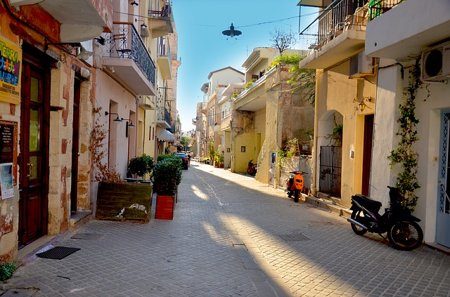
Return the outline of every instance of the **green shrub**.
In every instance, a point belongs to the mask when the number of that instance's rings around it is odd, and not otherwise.
[[[143,176],[147,173],[151,172],[154,166],[152,157],[148,156],[144,154],[144,155],[140,157],[132,158],[129,163],[128,168],[129,173],[134,174],[135,174],[142,177]]]
[[[175,156],[171,154],[166,154],[162,155],[159,155],[157,158],[157,162],[163,161],[164,160],[168,158],[174,158]]]
[[[11,278],[14,272],[17,268],[15,264],[13,263],[3,263],[5,264],[0,264],[0,281],[5,281],[10,278]]]
[[[153,172],[154,184],[154,190],[160,195],[174,195],[176,191],[177,186],[181,180],[181,159],[179,163],[175,158],[165,158],[167,159],[158,162],[154,168]]]
[[[298,65],[302,58],[299,54],[290,54],[285,55],[281,55],[276,57],[272,62],[270,66],[270,68],[280,65]]]

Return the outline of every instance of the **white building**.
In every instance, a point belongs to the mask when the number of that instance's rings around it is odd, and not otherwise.
[[[418,154],[418,172],[417,176],[420,187],[416,192],[418,199],[415,215],[421,219],[421,224],[424,230],[425,240],[428,244],[450,248],[450,147],[450,86],[449,82],[450,70],[450,1],[446,0],[425,1],[421,0],[409,0],[407,1],[384,1],[369,9],[369,14],[373,19],[367,24],[365,51],[369,56],[380,58],[376,99],[375,123],[372,160],[376,160],[372,165],[370,195],[387,206],[389,201],[387,185],[395,185],[398,170],[390,167],[388,157],[399,141],[397,133],[399,126],[396,120],[401,116],[399,106],[404,100],[404,90],[408,86],[415,63],[419,60],[421,73],[416,75],[424,84],[418,89],[415,101],[416,107],[415,114],[419,122],[417,128],[419,138],[413,147]]]

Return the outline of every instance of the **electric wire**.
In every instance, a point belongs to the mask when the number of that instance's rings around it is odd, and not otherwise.
[[[285,18],[267,21],[260,22],[256,23],[237,26],[234,27],[236,28],[244,28],[257,26],[275,23],[282,22],[287,20],[299,18],[317,14],[320,12],[318,11],[315,12],[307,13],[306,14],[289,17]],[[114,13],[137,17],[143,19],[149,19],[152,17],[129,13],[126,12],[114,11]],[[217,25],[203,24],[195,24],[195,26],[208,27],[221,28],[222,26]]]

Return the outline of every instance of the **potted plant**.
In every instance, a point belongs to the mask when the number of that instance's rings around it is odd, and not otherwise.
[[[155,217],[157,219],[165,219],[172,220],[173,216],[178,184],[181,182],[182,170],[182,162],[180,158],[176,157],[161,158],[154,168],[153,172],[154,188],[157,194]]]
[[[108,166],[104,161],[107,151],[104,147],[106,136],[106,131],[100,119],[100,107],[93,110],[97,118],[94,123],[89,146],[92,160],[92,177],[94,184],[98,184],[96,195],[96,211],[95,215],[97,219],[110,220],[134,220],[148,222],[150,218],[152,198],[152,187],[150,183],[127,183],[122,179],[120,174]],[[135,174],[143,175],[147,173],[153,165],[151,158],[147,156],[143,156],[133,161],[132,170]]]
[[[129,163],[128,168],[128,173],[134,177],[143,177],[151,172],[154,166],[152,157],[148,156],[144,154],[140,157],[132,158]]]

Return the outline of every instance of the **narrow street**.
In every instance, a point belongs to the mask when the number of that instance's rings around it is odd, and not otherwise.
[[[194,163],[184,172],[173,222],[151,219],[150,224],[120,223],[94,220],[75,232],[79,234],[92,234],[85,239],[72,239],[73,234],[66,234],[57,244],[81,249],[63,260],[35,259],[25,266],[20,268],[4,288],[4,296],[232,296],[450,296],[450,258],[425,246],[411,252],[396,251],[377,238],[356,236],[344,219],[304,203],[296,204],[285,198],[283,193],[266,187],[251,178],[208,166]],[[14,294],[14,287],[19,294]]]

